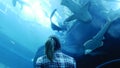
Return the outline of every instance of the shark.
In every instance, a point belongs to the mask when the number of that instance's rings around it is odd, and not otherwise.
[[[85,42],[83,45],[85,48],[85,54],[87,54],[91,52],[95,49],[100,47],[103,46],[103,40],[104,38],[105,40],[104,35],[109,29],[113,21],[118,20],[116,19],[120,18],[120,15],[118,11],[120,10],[115,11],[111,10],[110,10],[108,14],[107,12],[107,18],[105,19],[107,19],[105,24],[97,34],[91,39]]]
[[[86,52],[85,50],[85,54],[89,53],[90,52],[95,49],[100,47],[104,45],[103,44],[104,34],[106,33],[112,22],[106,22],[106,23],[102,29],[91,39],[87,41],[83,44],[85,48]]]
[[[57,10],[58,9],[54,9],[52,13],[51,14],[50,18],[51,26],[52,29],[55,30],[59,32],[59,31],[63,31],[67,30],[66,26],[61,27],[59,26],[58,26],[52,22],[52,18],[55,13]]]
[[[79,21],[83,22],[88,23],[89,20],[89,23],[92,19],[92,17],[89,11],[88,10],[90,3],[91,2],[89,2],[83,6],[81,6],[77,4],[71,0],[62,0],[61,3],[61,5],[65,6],[74,14],[72,15],[67,18],[66,18],[64,22],[69,22],[76,19]]]

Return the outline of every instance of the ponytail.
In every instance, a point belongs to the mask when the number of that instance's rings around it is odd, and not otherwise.
[[[62,49],[61,48],[60,42],[58,38],[56,36],[52,35],[52,37],[51,35],[45,44],[45,53],[48,59],[52,62],[53,62],[54,55],[53,55],[55,51]]]
[[[51,38],[49,38],[45,45],[45,53],[48,59],[52,62],[53,62],[54,47],[55,41]]]

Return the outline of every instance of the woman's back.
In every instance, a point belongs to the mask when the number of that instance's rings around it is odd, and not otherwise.
[[[46,55],[38,58],[36,63],[36,67],[39,68],[76,68],[76,64],[74,59],[71,57],[62,53],[63,52],[58,51],[54,54],[54,58],[52,63],[49,59],[48,59]]]

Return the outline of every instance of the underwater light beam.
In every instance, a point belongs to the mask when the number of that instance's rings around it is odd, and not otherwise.
[[[120,9],[120,1],[118,2],[117,3],[117,9]]]
[[[49,16],[46,16],[46,12],[47,14],[51,14],[49,13],[51,12],[43,9],[53,9],[48,6],[51,4],[46,4],[44,2],[41,3],[44,3],[44,4],[42,4],[41,4],[39,0],[37,0],[33,2],[31,1],[33,3],[28,2],[30,3],[30,6],[24,6],[23,10],[23,14],[26,20],[27,17],[27,20],[33,19],[34,20],[37,22],[41,25],[49,28],[50,26],[50,20]],[[43,5],[45,4],[46,5],[46,6]]]

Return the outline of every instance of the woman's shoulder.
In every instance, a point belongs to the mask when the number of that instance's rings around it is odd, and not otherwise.
[[[63,56],[69,59],[74,60],[74,58],[64,53],[63,52]]]
[[[74,58],[66,54],[61,51],[60,51],[55,52],[61,56],[59,57],[65,58],[69,60],[74,60]]]
[[[45,54],[44,56],[38,57],[36,63],[38,64],[44,62],[42,61],[46,58]]]

